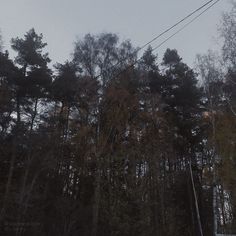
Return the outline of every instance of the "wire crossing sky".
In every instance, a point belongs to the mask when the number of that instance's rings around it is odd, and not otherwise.
[[[200,6],[208,2],[205,0],[152,0],[145,1],[141,0],[122,0],[118,1],[112,0],[45,0],[38,1],[34,0],[0,0],[0,28],[2,32],[5,48],[10,50],[10,54],[13,58],[14,55],[10,49],[10,39],[17,36],[22,37],[30,28],[34,27],[37,33],[43,33],[44,37],[44,41],[48,43],[47,51],[48,50],[53,63],[59,62],[61,63],[70,58],[76,38],[81,38],[87,33],[97,34],[103,32],[111,32],[116,33],[120,36],[121,40],[129,38],[135,46],[139,46],[143,45],[159,33],[163,31]],[[213,38],[217,38],[217,26],[220,22],[222,12],[227,10],[231,7],[228,0],[222,0],[199,19],[189,27],[169,41],[162,48],[158,50],[159,60],[167,47],[172,48],[176,48],[186,63],[193,64],[196,54],[205,52],[209,49],[215,49],[219,47]],[[169,36],[165,36],[159,41],[161,42]]]
[[[164,31],[163,32],[156,36],[151,40],[142,46],[139,50],[141,50],[155,41],[163,35],[164,35],[170,31],[183,22],[196,13],[213,2],[215,1],[213,0],[211,0],[209,1],[189,14],[170,27],[168,28]],[[214,4],[217,2],[213,3]]]
[[[210,1],[191,13],[176,23],[172,26],[168,28],[164,31],[158,35],[153,38],[153,39],[146,43],[135,51],[137,52],[134,53],[138,53],[141,50],[149,46],[163,35],[170,31],[189,18],[200,11],[202,11],[201,12],[188,22],[184,24],[181,28],[176,31],[163,41],[161,43],[154,47],[152,47],[152,51],[154,54],[154,51],[158,49],[167,42],[181,32],[187,27],[200,17],[215,5],[221,0],[217,0],[215,1]],[[120,72],[114,77],[116,77],[125,72],[130,68],[132,67],[142,59],[142,57],[141,57],[136,60],[136,61]],[[115,66],[120,64],[123,61],[121,61],[111,67],[110,69]],[[103,74],[99,74],[96,78],[100,77]],[[211,4],[210,5],[210,6],[207,5]],[[200,10],[204,9],[203,10],[203,11]]]
[[[192,12],[186,16],[184,17],[173,25],[169,27],[165,30],[146,43],[140,47],[135,51],[135,54],[146,48],[147,46],[151,46],[153,42],[154,42],[164,35],[170,31],[174,29],[179,25],[180,25],[187,20],[203,9],[203,11],[199,13],[201,14],[196,15],[193,19],[180,28],[180,29],[163,41],[160,44],[153,48],[152,46],[152,49],[153,51],[158,49],[159,48],[168,41],[183,30],[189,25],[197,19],[211,8],[221,0],[211,0],[209,1]],[[135,61],[132,65],[128,66],[128,68],[124,69],[124,73],[127,69],[135,65],[141,58]],[[121,61],[120,61],[114,65],[109,69],[111,69],[116,66],[123,62]],[[95,77],[97,78],[99,77],[103,74],[100,74]],[[118,74],[121,74],[123,71],[122,71]]]

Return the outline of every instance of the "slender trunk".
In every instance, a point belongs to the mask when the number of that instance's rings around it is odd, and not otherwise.
[[[16,148],[17,150],[16,144],[16,140],[13,141],[13,146],[12,151],[10,165],[8,175],[5,191],[3,199],[3,203],[2,208],[0,214],[0,224],[4,219],[7,206],[7,201],[9,197],[10,189],[11,188],[13,175],[15,162],[16,158]]]
[[[191,217],[192,223],[191,232],[192,230],[191,235],[194,235],[196,232],[195,215],[194,217],[195,213],[195,210],[193,206],[194,205],[193,200],[193,195],[191,185],[191,178],[192,177],[188,178],[188,185],[187,183],[188,194],[190,201]]]
[[[38,98],[36,98],[35,102],[34,109],[31,120],[30,128],[30,132],[32,132],[35,119],[37,115],[38,100]]]
[[[220,193],[220,200],[219,198],[220,202],[222,215],[223,227],[227,226],[226,225],[226,216],[227,212],[225,208],[225,200],[223,186],[219,187],[218,185],[218,189]]]
[[[7,201],[9,197],[10,189],[12,184],[12,180],[13,176],[15,163],[17,154],[17,145],[19,129],[20,124],[21,120],[20,107],[20,98],[18,94],[16,96],[16,111],[17,115],[16,120],[16,130],[12,143],[12,150],[10,164],[7,180],[7,181],[4,194],[2,208],[0,212],[0,223],[2,222],[5,216],[5,212],[7,207]]]
[[[19,125],[21,121],[20,106],[20,99],[18,95],[17,94],[16,101],[16,111],[17,115],[16,113],[17,117],[17,124]]]
[[[34,123],[37,113],[38,102],[38,98],[36,98],[34,108],[33,115],[32,113],[31,119],[29,135],[29,148],[27,157],[26,161],[26,165],[25,170],[22,181],[22,186],[20,191],[19,202],[19,209],[17,220],[17,222],[20,222],[21,218],[24,217],[24,212],[25,212],[27,208],[25,199],[26,195],[26,187],[29,174],[31,165],[33,149],[31,137],[34,125]],[[18,235],[22,232],[20,231],[21,232],[16,232],[16,235]],[[31,195],[30,191],[28,194],[28,198],[30,198],[30,193]]]
[[[100,168],[98,168],[96,175],[95,184],[94,201],[93,210],[93,214],[92,227],[91,236],[96,236],[97,234],[98,223],[99,211],[100,199],[101,177]]]
[[[23,202],[23,198],[24,198],[25,191],[27,180],[29,173],[31,164],[32,154],[33,149],[32,144],[31,137],[33,129],[35,119],[37,114],[38,99],[37,97],[35,101],[34,110],[31,119],[30,127],[29,138],[29,149],[27,157],[27,163],[25,171],[23,178],[21,191],[20,196],[20,202],[19,200],[20,206]]]
[[[194,181],[193,177],[192,166],[191,160],[190,158],[189,166],[190,170],[190,174],[192,186],[193,193],[194,197],[195,205],[197,216],[197,218],[199,230],[200,235],[203,236],[202,225],[200,215],[199,207],[198,203],[198,199],[197,195]]]
[[[214,236],[218,236],[217,235],[218,230],[217,227],[218,229],[217,224],[218,226],[217,221],[217,192],[216,194],[217,190],[217,188],[214,184],[213,189],[213,220],[214,232]]]

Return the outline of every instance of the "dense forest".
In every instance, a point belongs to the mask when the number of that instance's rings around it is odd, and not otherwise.
[[[167,49],[160,63],[150,45],[140,57],[137,50],[128,39],[121,42],[117,35],[110,33],[104,33],[97,35],[88,34],[75,43],[72,58],[63,64],[57,63],[53,68],[49,66],[50,60],[42,35],[31,29],[21,38],[12,38],[11,45],[17,56],[12,60],[6,50],[0,46],[0,235],[5,236],[138,236],[195,236],[236,233],[236,59],[236,4],[231,12],[224,14],[219,32],[223,44],[221,52],[217,54],[210,51],[204,55],[197,55],[197,66],[194,70],[184,63],[177,50]]]

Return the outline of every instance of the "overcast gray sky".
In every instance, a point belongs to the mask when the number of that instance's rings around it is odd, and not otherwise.
[[[140,46],[148,41],[184,16],[208,1],[209,0],[0,0],[0,27],[4,40],[5,48],[9,50],[10,46],[9,42],[12,37],[23,37],[24,33],[34,26],[37,33],[43,33],[44,37],[44,41],[48,43],[47,49],[53,62],[63,62],[71,57],[69,56],[73,50],[73,43],[77,37],[82,37],[87,33],[113,32],[118,34],[122,40],[129,38],[135,46]],[[228,0],[222,0],[194,23],[165,44],[158,52],[161,58],[163,52],[167,47],[172,48],[176,48],[184,61],[192,65],[195,59],[196,53],[203,53],[210,49],[216,49],[217,45],[214,39],[217,35],[217,25],[220,21],[222,12],[228,10],[230,5]],[[153,43],[154,48],[162,40]],[[9,55],[13,56],[11,50]]]

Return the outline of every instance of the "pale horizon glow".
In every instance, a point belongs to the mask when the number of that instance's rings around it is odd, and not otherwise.
[[[4,43],[4,49],[9,51],[11,59],[15,56],[10,47],[10,38],[21,37],[30,29],[34,27],[37,33],[42,33],[44,37],[44,41],[48,44],[46,51],[48,51],[53,65],[57,62],[62,63],[67,60],[71,60],[71,54],[73,51],[73,45],[77,38],[82,38],[86,33],[96,34],[104,32],[110,32],[118,34],[121,40],[130,39],[134,46],[141,46],[186,15],[208,1],[205,0],[150,0],[146,1],[142,0],[122,0],[118,1],[112,0],[27,0],[0,0],[1,5],[0,12],[0,28]],[[177,49],[184,62],[186,62],[192,67],[197,53],[206,53],[208,49],[214,50],[220,48],[217,37],[217,27],[220,23],[222,12],[230,9],[229,1],[222,0],[199,19],[193,23],[187,28],[165,44],[156,52],[159,56],[159,61],[161,60],[163,52],[168,48],[173,48]],[[153,47],[157,46],[163,39],[167,38],[171,33],[152,44]]]

